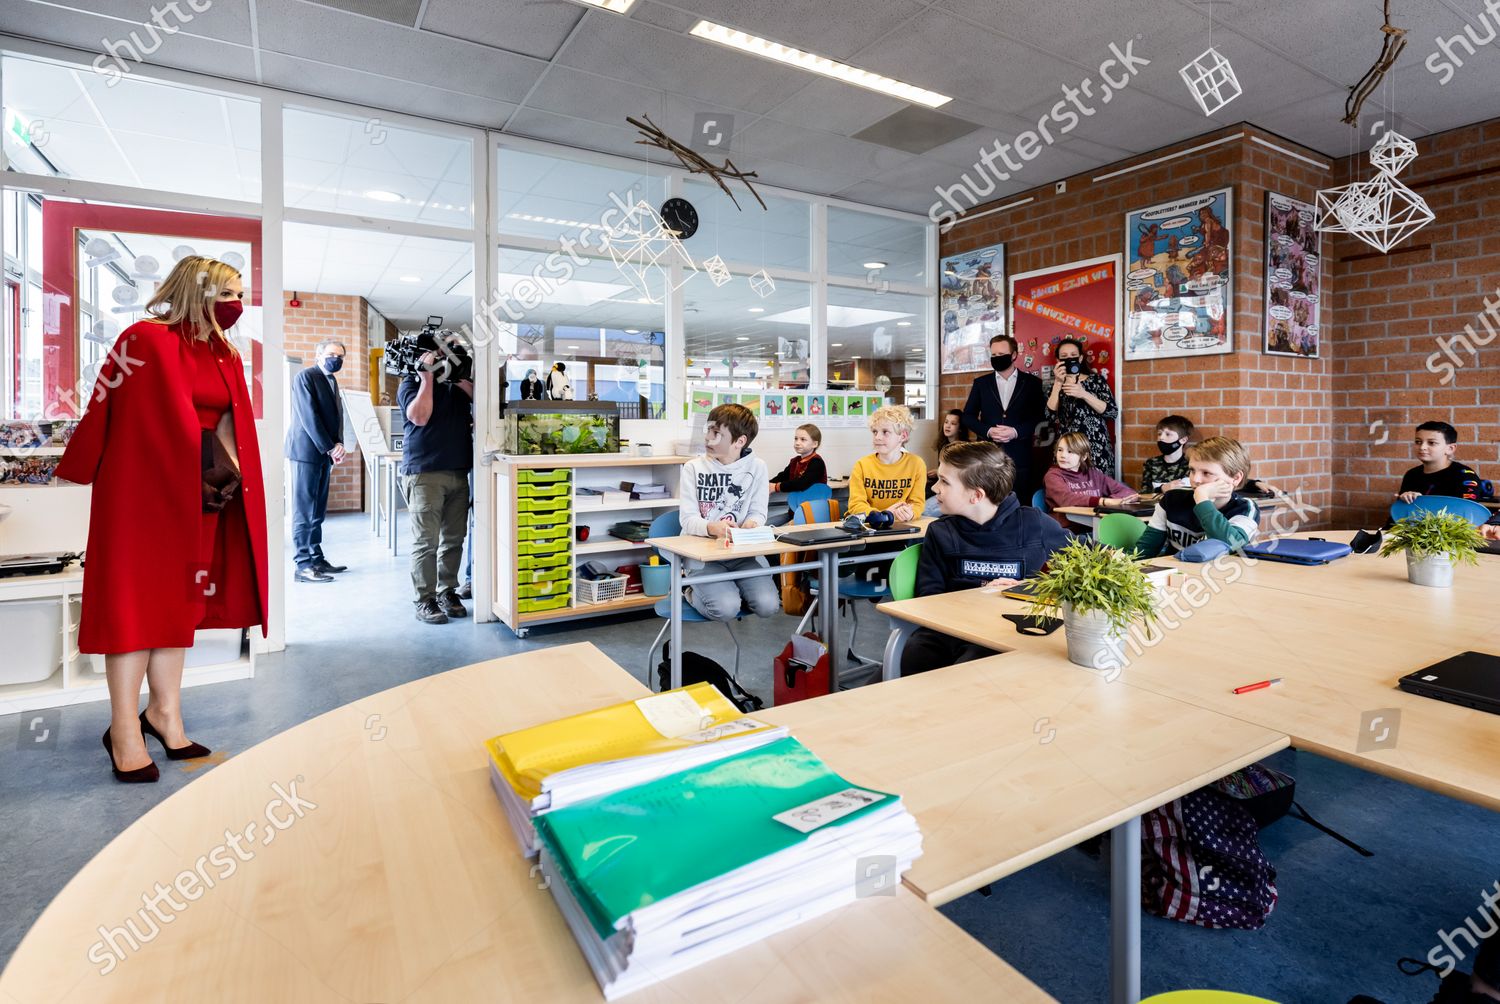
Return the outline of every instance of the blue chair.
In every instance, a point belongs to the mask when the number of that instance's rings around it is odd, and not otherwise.
[[[1032,495],[1031,502],[1031,506],[1045,512],[1051,511],[1047,503],[1044,489],[1038,489]]]
[[[1491,517],[1491,513],[1484,505],[1472,500],[1444,496],[1422,495],[1409,503],[1398,501],[1391,506],[1391,516],[1394,521],[1428,512],[1440,512],[1445,511],[1463,518],[1476,526],[1483,526]]]
[[[787,493],[787,502],[791,511],[795,514],[803,502],[815,500],[822,500],[831,499],[833,495],[832,489],[825,483],[815,484],[800,492]]]
[[[662,627],[648,649],[646,668],[648,684],[652,677],[654,652],[670,628],[671,608],[671,597],[661,598],[654,606],[654,613],[664,620]],[[680,535],[681,531],[680,513],[676,510],[667,510],[653,520],[649,532],[650,537],[668,537]],[[682,605],[682,619],[684,623],[708,622],[709,618],[702,615],[684,599]],[[735,651],[734,668],[731,676],[737,680],[740,657],[740,646],[732,628],[732,622],[723,622],[728,632]],[[668,561],[667,556],[658,549],[652,548],[662,561]]]

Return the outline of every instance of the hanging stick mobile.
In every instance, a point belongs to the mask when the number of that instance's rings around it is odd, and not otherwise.
[[[1365,100],[1374,90],[1395,62],[1407,44],[1406,35],[1408,30],[1393,26],[1390,22],[1390,0],[1384,0],[1384,23],[1381,29],[1385,36],[1380,56],[1359,82],[1350,89],[1350,95],[1346,102],[1346,114],[1341,121],[1352,126],[1357,125],[1360,111]]]
[[[668,136],[646,116],[644,123],[627,115],[626,121],[639,130],[644,139],[636,141],[638,145],[647,145],[662,149],[674,155],[689,172],[707,174],[731,199],[737,208],[741,208],[723,179],[740,180],[761,205],[763,209],[768,209],[749,179],[759,177],[756,171],[744,171],[738,168],[727,157],[722,166],[716,166],[691,149]]]

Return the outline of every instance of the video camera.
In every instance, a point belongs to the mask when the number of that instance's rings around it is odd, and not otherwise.
[[[429,315],[421,331],[415,334],[403,336],[385,347],[384,368],[388,374],[400,377],[413,376],[423,371],[422,359],[428,352],[436,352],[439,356],[429,368],[438,382],[473,381],[473,356],[467,344],[457,332],[442,328],[443,317],[439,315]]]

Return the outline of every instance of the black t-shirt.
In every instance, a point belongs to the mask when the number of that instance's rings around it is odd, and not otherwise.
[[[1455,460],[1442,470],[1428,475],[1421,463],[1406,472],[1397,493],[1415,492],[1425,495],[1462,498],[1474,500],[1479,499],[1479,478],[1474,469],[1461,462]]]
[[[473,443],[472,426],[472,403],[468,394],[452,383],[434,382],[432,413],[426,425],[418,426],[406,415],[406,410],[420,390],[420,380],[416,375],[404,378],[398,390],[398,400],[404,419],[404,433],[402,474],[413,474],[435,471],[468,471],[472,466]]]

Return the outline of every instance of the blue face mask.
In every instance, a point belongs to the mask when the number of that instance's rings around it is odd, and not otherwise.
[[[338,372],[341,368],[343,364],[343,356],[331,355],[324,358],[322,365],[326,372],[330,374]]]

